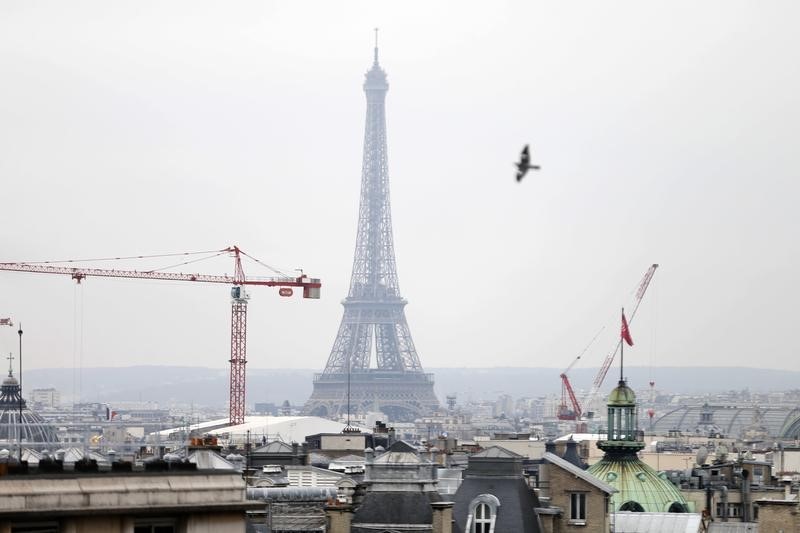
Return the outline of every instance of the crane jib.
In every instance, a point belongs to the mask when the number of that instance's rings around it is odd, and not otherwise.
[[[303,288],[303,299],[320,299],[321,280],[317,278],[310,278],[300,271],[301,275],[297,277],[285,276],[265,278],[256,277],[246,278],[242,267],[241,256],[245,256],[278,273],[280,272],[248,255],[235,246],[215,252],[215,256],[225,252],[231,253],[234,259],[234,275],[216,275],[193,273],[184,273],[147,270],[143,271],[131,270],[56,266],[48,263],[62,262],[73,263],[78,261],[54,261],[37,263],[15,262],[0,262],[0,271],[11,271],[63,275],[69,276],[78,283],[88,277],[96,277],[196,282],[201,283],[222,283],[232,285],[238,290],[244,285],[279,287],[279,296],[288,297],[293,295],[292,287]],[[231,425],[244,423],[245,405],[246,324],[247,296],[243,290],[232,291],[231,308],[231,325],[230,420]],[[191,252],[184,254],[164,254],[157,256],[131,256],[119,259],[139,259],[183,255],[202,254],[207,252]]]

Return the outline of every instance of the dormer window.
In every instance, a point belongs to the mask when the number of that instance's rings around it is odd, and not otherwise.
[[[488,494],[481,494],[471,501],[469,507],[469,513],[467,518],[466,531],[470,533],[495,533],[495,525],[500,504],[499,500],[494,495]]]

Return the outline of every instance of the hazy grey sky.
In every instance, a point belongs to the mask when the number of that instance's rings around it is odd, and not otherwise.
[[[625,360],[638,365],[739,365],[800,370],[798,324],[798,162],[800,71],[797,2],[715,2],[75,2],[4,1],[0,6],[0,178],[0,261],[58,259],[217,249],[234,243],[270,264],[289,269],[299,266],[324,280],[322,301],[284,300],[271,289],[253,289],[249,313],[249,365],[323,369],[339,324],[349,280],[355,238],[365,106],[361,83],[372,61],[373,27],[380,27],[380,57],[389,77],[387,112],[394,229],[400,284],[412,333],[424,366],[566,366],[603,324],[608,327],[580,365],[598,367],[618,331],[618,313],[651,262],[662,264],[632,329],[636,344]],[[227,366],[229,346],[229,303],[227,286],[89,279],[78,289],[68,278],[0,272],[0,313],[25,324],[26,367],[152,364]],[[516,184],[511,163],[528,141],[543,170]],[[0,353],[16,349],[16,334],[0,329]],[[210,272],[231,272],[228,259],[208,266]]]

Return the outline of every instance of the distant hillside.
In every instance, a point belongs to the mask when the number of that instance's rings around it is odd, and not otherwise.
[[[86,401],[154,401],[165,406],[171,403],[193,403],[197,405],[224,405],[228,399],[228,369],[164,366],[134,366],[119,368],[85,368],[79,376],[70,369],[41,369],[26,371],[23,382],[25,389],[53,387],[61,391],[65,399],[70,398],[74,384],[82,383],[82,398]],[[687,368],[673,367],[652,369],[637,366],[626,369],[626,377],[635,389],[645,389],[652,376],[659,390],[678,393],[711,393],[720,391],[749,389],[753,391],[786,390],[797,389],[800,382],[800,372],[745,368]],[[495,399],[500,394],[509,394],[516,398],[560,393],[560,370],[549,368],[441,368],[428,370],[435,375],[436,391],[442,401],[445,395],[455,393],[461,402],[471,399]],[[247,369],[247,404],[256,402],[282,402],[287,399],[294,404],[302,404],[311,394],[314,371],[301,369]],[[573,369],[569,378],[576,390],[587,390],[598,369]],[[609,390],[616,383],[618,370],[611,368],[603,389]]]

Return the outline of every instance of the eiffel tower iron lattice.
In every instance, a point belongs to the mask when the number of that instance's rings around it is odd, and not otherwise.
[[[400,294],[394,250],[390,203],[385,114],[385,98],[388,88],[386,74],[378,62],[378,50],[376,41],[373,65],[367,73],[363,88],[366,94],[367,103],[358,227],[352,274],[348,295],[343,302],[344,314],[324,372],[315,375],[313,392],[305,407],[307,414],[332,417],[382,410],[393,421],[411,420],[438,410],[439,404],[433,390],[433,376],[424,372],[414,345],[404,311],[407,302]],[[377,368],[371,368],[373,352]]]

